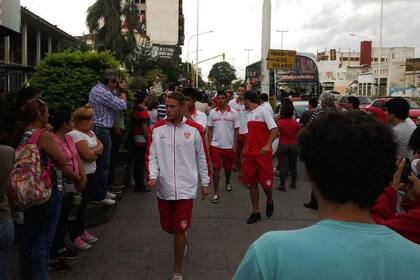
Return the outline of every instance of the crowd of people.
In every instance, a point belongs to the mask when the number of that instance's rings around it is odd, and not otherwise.
[[[242,85],[235,96],[232,91],[219,90],[210,104],[201,103],[199,91],[188,87],[149,93],[144,90],[136,90],[130,126],[125,123],[128,104],[126,83],[112,70],[105,70],[101,81],[92,88],[86,105],[71,112],[65,109],[49,111],[38,90],[25,86],[19,98],[19,120],[12,147],[0,146],[0,275],[9,280],[11,246],[14,238],[12,212],[16,222],[23,224],[20,246],[20,279],[48,279],[49,271],[66,272],[72,270],[65,260],[76,258],[79,252],[90,249],[99,240],[85,229],[85,215],[88,202],[111,207],[124,188],[131,187],[142,193],[150,193],[155,187],[162,230],[174,236],[174,262],[172,280],[182,279],[182,261],[187,249],[188,230],[191,225],[193,202],[197,195],[199,183],[202,200],[212,193],[210,201],[216,205],[222,199],[220,187],[229,192],[234,191],[232,180],[237,180],[249,189],[252,208],[246,223],[253,224],[262,219],[259,202],[259,185],[266,196],[265,216],[269,218],[274,214],[273,188],[276,175],[280,184],[274,188],[285,193],[288,177],[290,190],[298,188],[298,157],[302,160],[312,187],[311,201],[303,206],[319,210],[320,222],[306,229],[267,233],[250,246],[233,279],[306,279],[308,275],[322,275],[321,279],[336,279],[346,274],[348,278],[417,279],[420,272],[416,264],[420,259],[420,233],[420,182],[417,176],[420,172],[420,131],[408,117],[409,105],[404,98],[392,98],[385,106],[386,125],[375,115],[371,115],[358,109],[357,98],[348,98],[351,105],[347,112],[337,110],[333,94],[326,93],[309,101],[309,109],[296,121],[293,103],[289,98],[282,98],[280,114],[274,115],[266,93],[259,94]],[[14,196],[7,200],[8,177],[17,170],[21,151],[30,144],[37,145],[42,185],[49,189],[48,201],[18,210]],[[123,185],[119,184],[114,175],[122,142],[128,151]],[[232,178],[234,169],[238,171],[238,178]],[[277,138],[278,144],[273,153],[273,144]],[[277,160],[277,166],[273,169],[273,158]],[[221,182],[222,168],[225,181]],[[407,174],[406,165],[412,171]],[[23,220],[18,218],[23,211]]]

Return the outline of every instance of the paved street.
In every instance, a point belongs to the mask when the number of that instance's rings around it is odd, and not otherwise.
[[[235,182],[233,193],[228,193],[223,189],[221,193],[221,202],[217,205],[210,203],[209,199],[205,201],[197,199],[194,204],[192,228],[189,234],[189,244],[188,253],[184,261],[184,279],[231,279],[248,246],[263,233],[272,230],[283,230],[299,228],[312,224],[316,221],[317,213],[302,207],[302,202],[309,197],[309,186],[304,176],[303,167],[299,166],[300,176],[297,190],[288,190],[284,193],[274,190],[275,210],[273,217],[269,219],[265,217],[265,199],[261,191],[262,220],[256,224],[250,225],[245,223],[251,211],[248,189]],[[127,190],[124,194],[110,222],[90,229],[100,240],[90,251],[82,253],[77,260],[69,261],[73,268],[72,273],[51,275],[53,280],[82,279],[96,280],[121,279],[127,280],[132,279],[169,279],[172,267],[172,237],[161,231],[155,194],[142,194]]]

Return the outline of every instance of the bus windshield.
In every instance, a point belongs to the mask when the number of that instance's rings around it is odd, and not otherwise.
[[[301,55],[297,54],[295,64],[295,69],[291,70],[278,70],[275,72],[276,86],[276,96],[279,101],[283,97],[291,96],[295,97],[299,97],[303,99],[307,99],[313,96],[319,96],[320,90],[318,67],[313,59],[306,55]]]

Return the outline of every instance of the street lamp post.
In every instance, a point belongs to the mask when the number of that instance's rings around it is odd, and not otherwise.
[[[196,88],[198,88],[198,81],[199,77],[198,70],[198,57],[199,43],[199,39],[197,35],[196,42],[196,78],[195,80]],[[196,16],[197,14],[196,25],[196,34],[199,34],[199,0],[197,0],[197,11]]]
[[[267,60],[270,47],[271,25],[271,0],[263,0],[262,19],[262,25],[261,58],[261,89],[263,93],[270,93],[270,72],[267,67]]]
[[[243,49],[247,52],[247,67],[249,64],[249,60],[250,52],[254,49],[247,48]]]
[[[209,31],[204,32],[200,33],[197,33],[191,36],[188,41],[187,48],[187,62],[188,64],[190,61],[189,54],[192,53],[189,49],[190,49],[190,42],[192,39],[193,38],[197,36],[197,37],[201,35],[212,33],[215,31],[211,30]],[[189,67],[187,63],[187,71],[187,72],[189,71]],[[194,52],[196,52],[195,50]]]
[[[281,33],[281,49],[283,49],[283,37],[284,33],[289,32],[289,30],[277,30],[275,31]]]

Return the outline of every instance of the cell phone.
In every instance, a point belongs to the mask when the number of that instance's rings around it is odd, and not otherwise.
[[[411,163],[409,158],[405,158],[405,161],[402,173],[400,179],[401,182],[407,182],[409,181],[408,178],[410,175],[412,171],[411,167]]]

